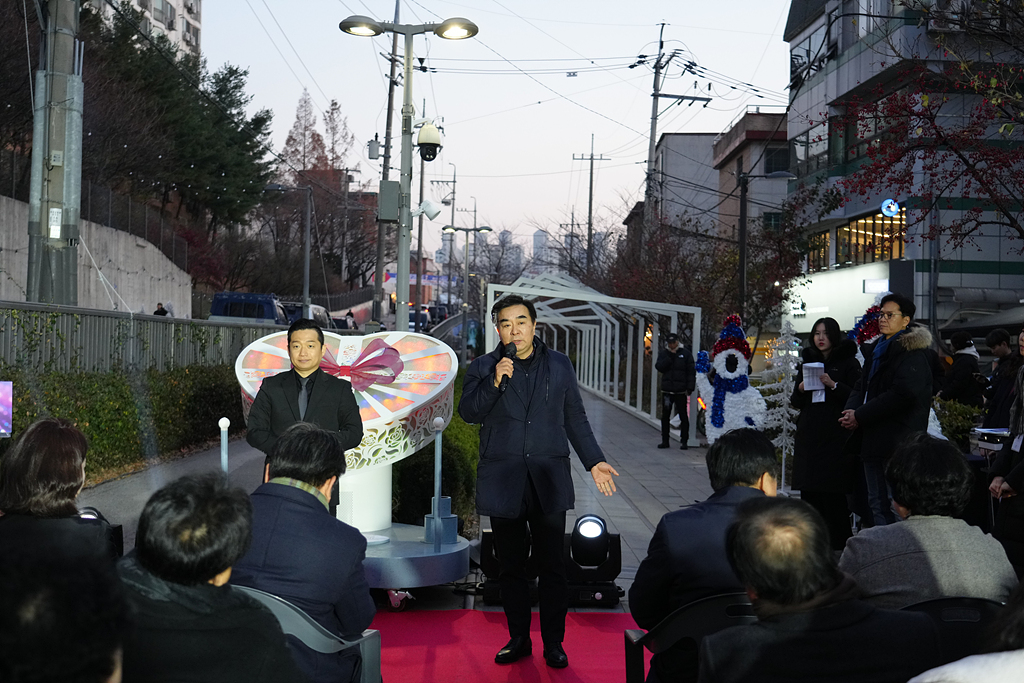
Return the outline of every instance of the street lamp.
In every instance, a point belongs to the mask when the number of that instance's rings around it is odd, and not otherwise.
[[[277,184],[269,184],[265,187],[265,191],[275,191],[279,192],[292,191],[306,191],[306,200],[304,214],[304,259],[303,282],[303,303],[302,318],[312,319],[310,309],[311,303],[309,290],[310,280],[310,235],[312,192],[312,186],[292,187]]]
[[[746,322],[745,309],[747,282],[747,193],[749,179],[796,179],[795,175],[787,171],[776,171],[765,175],[755,175],[741,172],[738,176],[739,192],[739,232],[738,236],[739,250],[739,272],[738,305],[740,318]]]
[[[365,16],[353,15],[340,22],[339,27],[343,32],[358,36],[376,36],[385,31],[403,35],[405,39],[402,122],[402,135],[399,196],[399,221],[396,292],[396,309],[399,313],[396,317],[396,330],[408,332],[408,316],[402,315],[409,307],[409,276],[411,233],[411,195],[413,114],[414,110],[412,101],[413,39],[415,35],[431,32],[442,38],[453,40],[469,38],[477,34],[478,28],[473,22],[462,18],[450,18],[443,22],[412,25],[378,21]]]
[[[469,264],[468,256],[469,238],[469,233],[488,233],[493,231],[489,226],[484,226],[469,228],[461,228],[451,225],[447,225],[442,229],[444,233],[449,233],[462,232],[466,233],[465,239],[464,262],[464,274],[462,304],[463,319],[462,322],[462,339],[460,361],[461,366],[466,366],[466,354],[469,323],[468,296]]]

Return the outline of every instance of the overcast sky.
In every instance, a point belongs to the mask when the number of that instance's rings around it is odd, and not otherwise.
[[[642,197],[650,124],[653,56],[657,54],[659,25],[664,21],[665,52],[680,51],[668,71],[663,93],[712,96],[709,106],[663,103],[659,132],[721,132],[748,105],[785,106],[789,47],[781,40],[790,0],[635,0],[626,3],[607,0],[477,0],[472,2],[402,1],[400,23],[434,23],[453,16],[468,17],[481,28],[477,38],[457,42],[418,35],[414,53],[431,72],[415,72],[412,85],[417,114],[443,118],[445,145],[436,160],[427,164],[426,179],[451,179],[454,163],[458,171],[457,200],[457,225],[472,226],[475,196],[480,224],[513,231],[525,245],[539,226],[555,233],[574,208],[577,222],[586,221],[589,162],[572,158],[589,155],[592,134],[595,154],[609,160],[595,162],[595,225],[618,226],[631,204]],[[270,108],[275,114],[273,145],[279,151],[295,118],[295,108],[305,87],[319,110],[318,126],[331,98],[339,101],[356,141],[347,163],[361,170],[356,178],[377,188],[381,162],[368,160],[365,144],[377,134],[384,138],[390,33],[371,39],[342,34],[337,23],[353,13],[393,21],[395,0],[207,0],[202,7],[202,48],[212,70],[228,62],[248,69],[253,108]],[[440,228],[451,219],[447,209],[435,222],[425,224],[425,249],[440,247]],[[396,90],[394,169],[390,178],[398,180],[401,88]],[[441,200],[448,187],[428,183],[427,198]],[[701,67],[698,76],[682,69],[691,60]],[[419,161],[415,158],[414,203],[417,199]],[[646,54],[648,63],[628,68]]]

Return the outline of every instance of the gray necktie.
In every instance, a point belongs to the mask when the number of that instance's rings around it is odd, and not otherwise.
[[[308,377],[300,379],[301,388],[298,397],[298,404],[300,420],[304,418],[308,403]]]

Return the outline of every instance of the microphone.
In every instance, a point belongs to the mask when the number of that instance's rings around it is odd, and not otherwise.
[[[515,357],[517,352],[515,342],[510,342],[505,345],[503,352],[503,358],[511,359]],[[503,393],[506,389],[510,378],[509,375],[503,375],[499,385],[499,391]]]

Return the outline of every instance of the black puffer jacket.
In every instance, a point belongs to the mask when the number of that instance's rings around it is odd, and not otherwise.
[[[944,384],[939,397],[944,400],[954,400],[962,404],[980,408],[983,404],[982,386],[976,381],[975,376],[979,374],[978,354],[960,351],[954,355],[952,364],[947,372]]]
[[[691,394],[695,388],[695,364],[690,350],[681,344],[674,353],[666,347],[660,351],[655,366],[661,374],[661,392],[668,394]]]
[[[467,423],[481,423],[476,503],[480,515],[515,518],[520,512],[528,476],[533,482],[545,514],[568,510],[574,506],[574,489],[571,474],[569,442],[588,470],[605,459],[587,419],[574,369],[567,356],[548,348],[539,338],[534,337],[535,359],[528,370],[519,361],[504,393],[494,386],[494,369],[501,358],[501,347],[473,361],[466,374],[458,412]]]
[[[825,389],[825,402],[812,403],[812,392],[799,390],[799,384],[802,380],[803,364],[799,366],[791,404],[802,412],[798,419],[794,455],[793,489],[826,492],[849,492],[852,486],[852,458],[842,452],[851,432],[840,425],[838,421],[854,387],[861,376],[861,366],[856,358],[857,346],[853,340],[843,339],[835,346],[826,360],[818,349],[812,346],[802,350],[803,363],[819,362],[824,364],[824,372],[837,384],[835,389]]]
[[[864,347],[865,360],[862,374],[847,402],[846,409],[853,409],[859,426],[847,444],[865,460],[886,460],[909,433],[927,430],[932,394],[932,374],[926,350],[931,346],[932,336],[926,328],[912,324],[888,345],[876,375],[869,377],[877,344]]]

